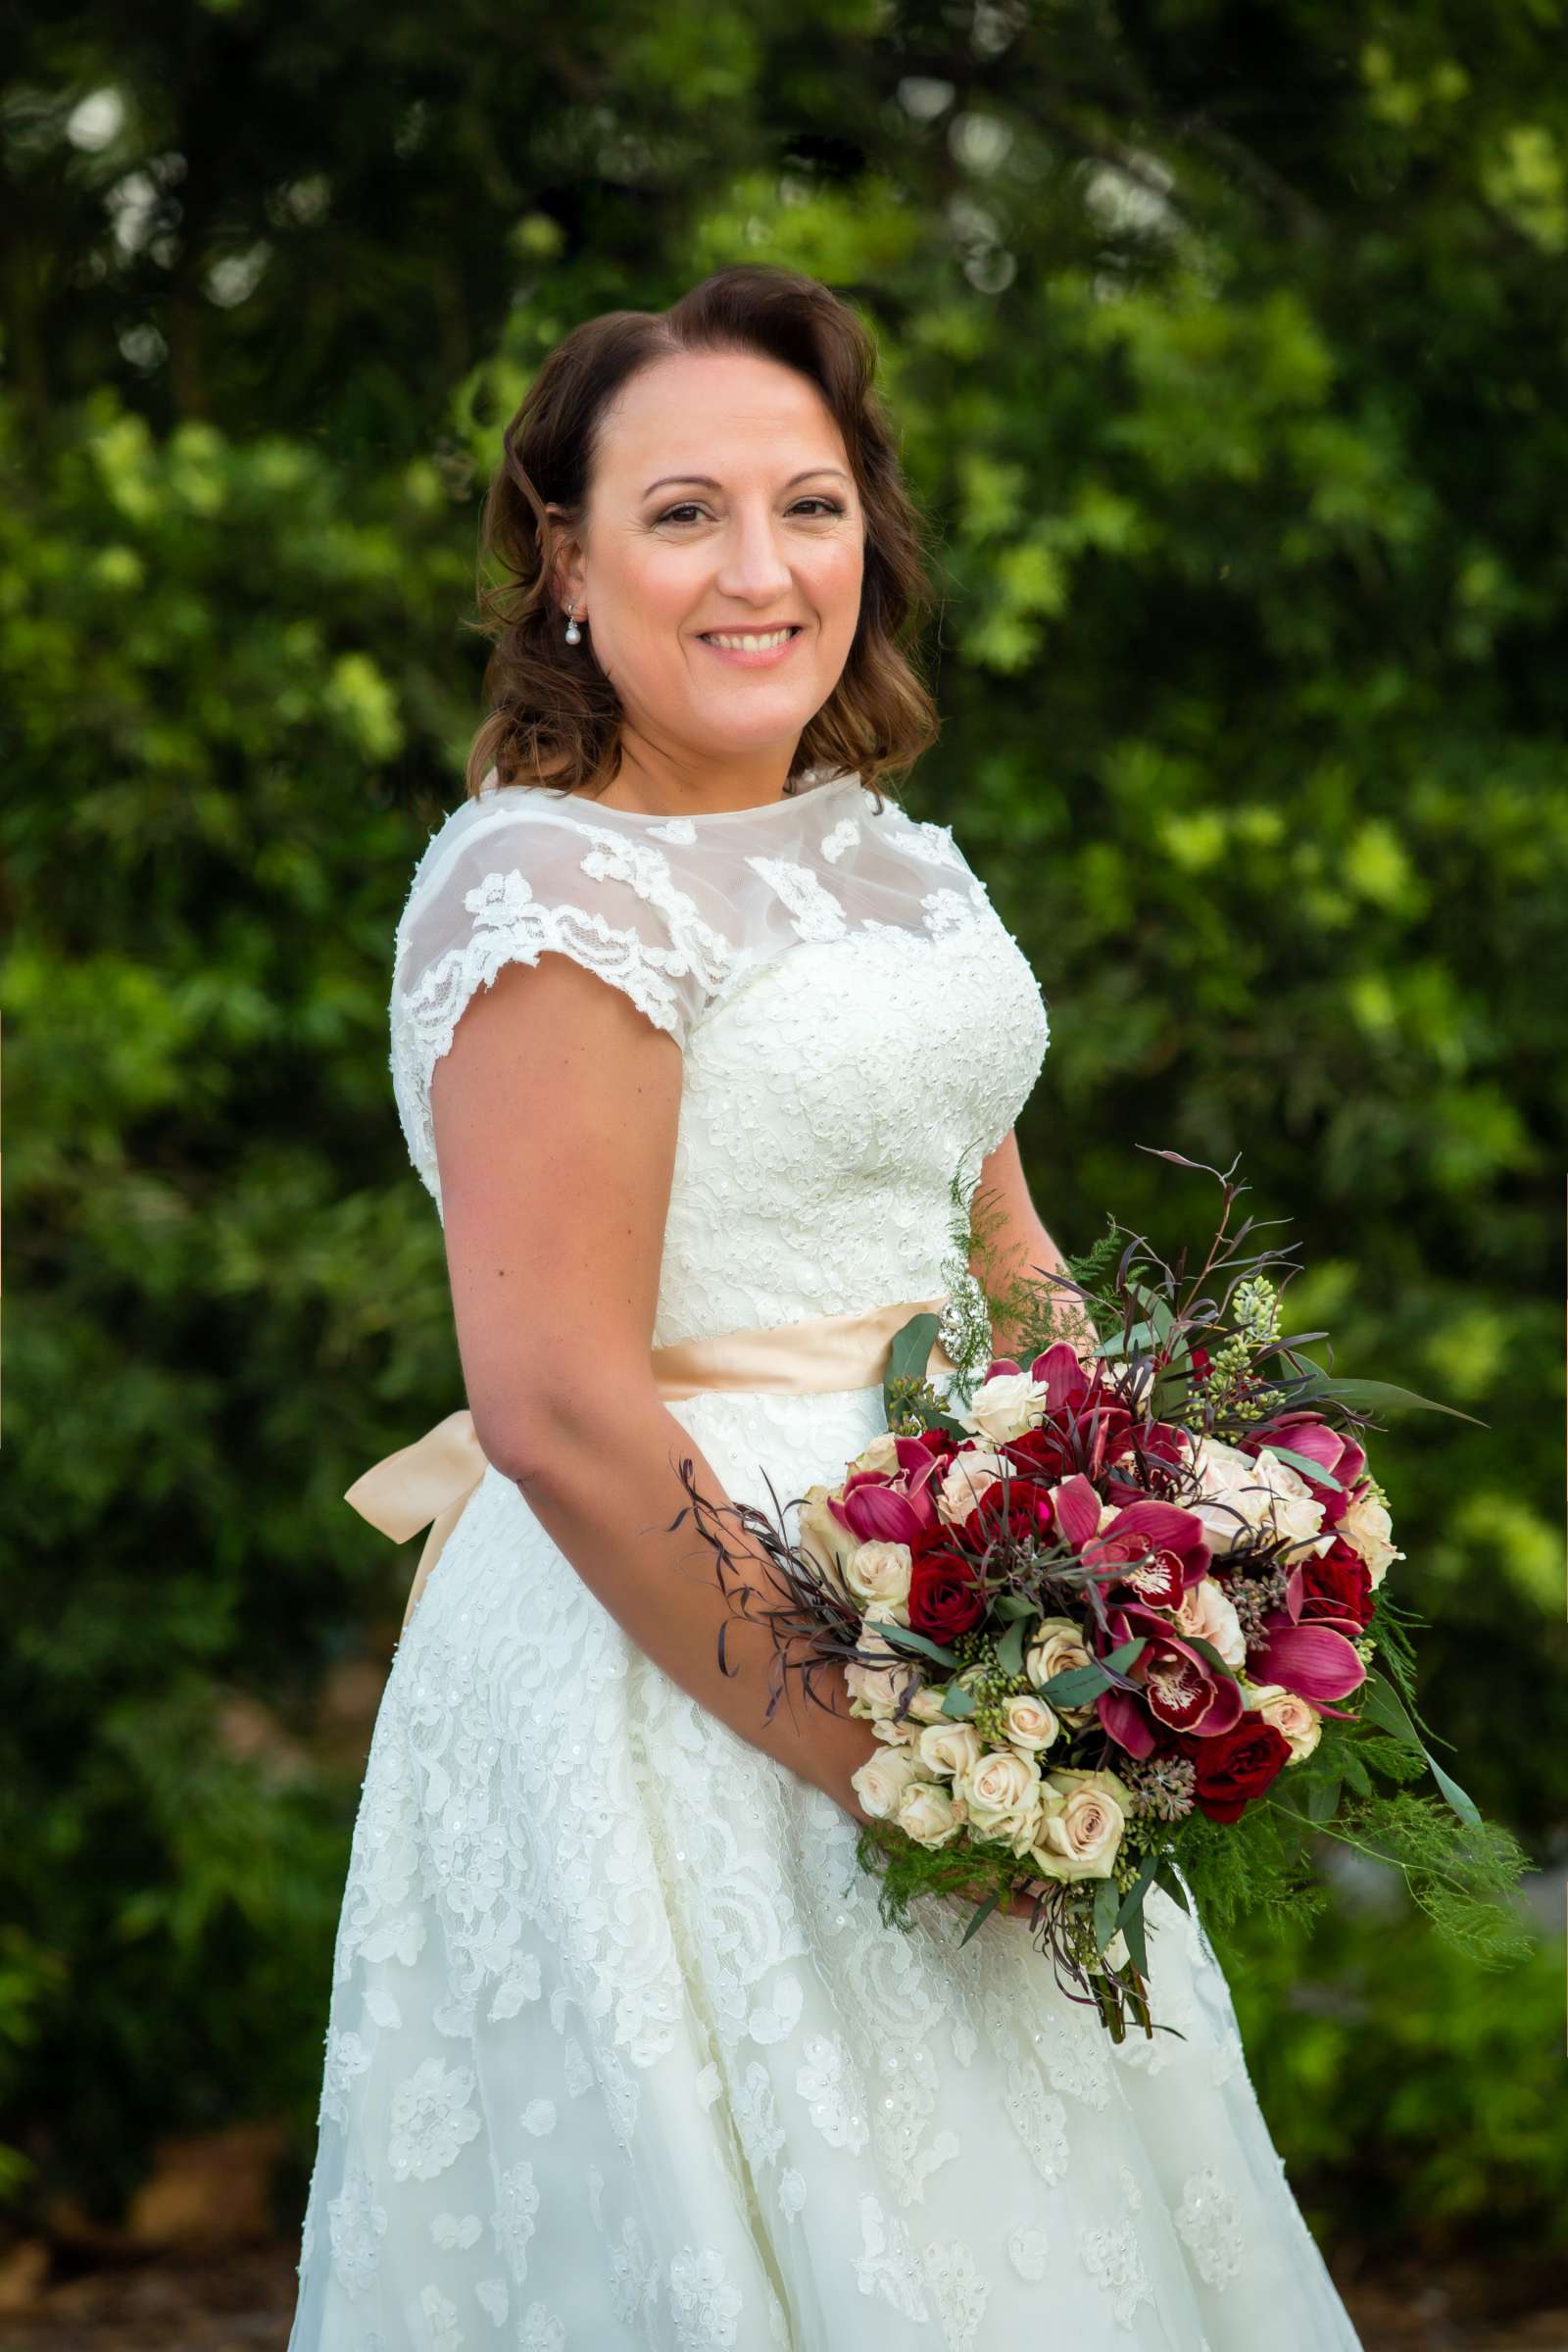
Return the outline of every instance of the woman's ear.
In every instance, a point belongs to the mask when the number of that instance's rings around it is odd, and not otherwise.
[[[580,606],[582,593],[580,542],[568,529],[560,528],[568,521],[563,509],[547,502],[545,512],[557,533],[551,552],[550,593],[557,607],[564,614],[568,606]]]

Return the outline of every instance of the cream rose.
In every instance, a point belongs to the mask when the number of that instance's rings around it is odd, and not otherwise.
[[[1278,1532],[1289,1539],[1288,1560],[1295,1560],[1308,1553],[1322,1553],[1332,1542],[1332,1535],[1322,1535],[1323,1507],[1299,1473],[1264,1446],[1256,1457],[1259,1473],[1267,1481],[1273,1504],[1273,1521]]]
[[[890,1432],[882,1432],[872,1439],[851,1465],[854,1470],[892,1476],[901,1469],[897,1451],[897,1438]]]
[[[906,1789],[912,1783],[929,1778],[922,1771],[916,1754],[908,1748],[898,1746],[882,1748],[855,1770],[850,1780],[866,1813],[876,1818],[886,1818],[895,1815]]]
[[[1014,1468],[1000,1453],[985,1447],[975,1447],[953,1457],[938,1493],[937,1506],[939,1518],[949,1524],[961,1524],[972,1512],[991,1484],[1006,1475],[1016,1475]]]
[[[847,1561],[861,1547],[861,1540],[840,1524],[828,1507],[828,1496],[834,1491],[820,1484],[809,1487],[801,1502],[797,1517],[797,1542],[822,1569],[841,1597],[854,1597],[846,1578]]]
[[[1060,1723],[1052,1707],[1031,1692],[1014,1693],[1006,1700],[1004,1711],[1004,1730],[1008,1742],[1030,1753],[1049,1747],[1058,1737]]]
[[[871,1723],[872,1737],[891,1745],[902,1745],[912,1750],[921,1727],[911,1719],[879,1717]]]
[[[1276,1685],[1249,1687],[1244,1693],[1247,1706],[1279,1731],[1290,1746],[1293,1761],[1300,1761],[1312,1753],[1320,1740],[1322,1719],[1317,1709],[1298,1694]]]
[[[1047,1391],[1023,1372],[1012,1374],[997,1373],[980,1387],[967,1409],[955,1416],[964,1428],[998,1446],[1017,1437],[1039,1422],[1045,1407]]]
[[[968,1826],[975,1835],[1009,1847],[1017,1855],[1028,1850],[1039,1831],[1042,1793],[1039,1770],[1033,1760],[1010,1747],[983,1752],[954,1780],[954,1791],[966,1802]]]
[[[1030,1852],[1042,1876],[1069,1880],[1109,1877],[1118,1854],[1132,1794],[1114,1773],[1062,1769],[1047,1774],[1047,1802],[1042,1813],[1038,1840]],[[1049,1800],[1053,1795],[1061,1801],[1054,1807]]]
[[[1199,1443],[1191,1465],[1204,1495],[1213,1495],[1255,1483],[1251,1458],[1239,1448],[1211,1437],[1202,1437]]]
[[[918,1781],[908,1785],[900,1800],[895,1818],[899,1827],[919,1843],[928,1847],[939,1847],[956,1835],[961,1825],[949,1791],[937,1783]]]
[[[926,1725],[919,1735],[918,1751],[922,1766],[928,1773],[956,1777],[978,1762],[983,1752],[978,1734],[970,1722],[951,1720]]]
[[[1051,1680],[1055,1674],[1091,1663],[1080,1628],[1065,1616],[1040,1619],[1024,1652],[1023,1670],[1030,1682],[1038,1688]]]
[[[1202,1486],[1202,1498],[1189,1506],[1203,1524],[1211,1552],[1222,1555],[1249,1542],[1254,1532],[1286,1538],[1290,1561],[1308,1551],[1322,1551],[1333,1538],[1321,1535],[1322,1507],[1298,1473],[1264,1446],[1253,1458],[1219,1441],[1206,1438],[1193,1465]]]
[[[1353,1497],[1333,1531],[1358,1554],[1368,1567],[1371,1585],[1375,1588],[1380,1584],[1391,1562],[1407,1555],[1392,1545],[1392,1523],[1386,1505],[1367,1489]]]
[[[944,1703],[946,1686],[939,1687],[923,1684],[914,1693],[909,1702],[909,1710],[918,1722],[925,1725],[953,1720],[947,1716]]]
[[[896,1712],[901,1698],[915,1679],[916,1670],[908,1664],[900,1667],[872,1666],[855,1660],[845,1667],[845,1683],[851,1701],[851,1713],[858,1716],[890,1717]]]
[[[863,1609],[873,1603],[880,1604],[880,1614],[906,1624],[911,1562],[910,1546],[901,1543],[869,1540],[844,1558],[843,1572],[851,1592]]]
[[[1206,1576],[1185,1592],[1175,1612],[1175,1623],[1180,1632],[1208,1641],[1228,1666],[1238,1670],[1245,1667],[1247,1651],[1246,1641],[1234,1604],[1215,1579]]]

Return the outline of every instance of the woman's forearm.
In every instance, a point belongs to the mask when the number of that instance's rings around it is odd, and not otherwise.
[[[866,1722],[851,1716],[841,1668],[813,1675],[813,1687],[834,1712],[807,1698],[797,1674],[789,1674],[770,1722],[764,1723],[774,1649],[767,1626],[746,1621],[732,1608],[718,1582],[714,1553],[695,1528],[690,1507],[678,1528],[669,1524],[688,1502],[677,1472],[686,1457],[699,1490],[715,1509],[729,1500],[702,1450],[659,1398],[640,1390],[597,1403],[588,1415],[548,1423],[525,1447],[525,1461],[509,1471],[539,1522],[595,1595],[641,1650],[728,1728],[825,1792],[860,1822],[867,1819],[849,1777],[878,1746]],[[717,1526],[748,1579],[772,1597],[765,1556],[727,1514]],[[718,1665],[718,1634],[725,1624],[726,1674]]]

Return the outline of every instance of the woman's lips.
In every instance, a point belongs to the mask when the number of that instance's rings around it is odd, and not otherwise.
[[[738,666],[753,668],[772,667],[786,659],[804,634],[804,629],[797,627],[791,636],[775,647],[752,651],[715,644],[707,636],[699,635],[699,641],[721,660]],[[771,632],[756,632],[763,635]]]

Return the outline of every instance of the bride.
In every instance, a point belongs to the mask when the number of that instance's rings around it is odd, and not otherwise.
[[[1061,1262],[1029,1200],[1012,1132],[1048,1044],[1040,987],[946,827],[912,819],[878,782],[932,741],[934,710],[897,641],[925,595],[919,520],[901,478],[864,325],[822,284],[776,269],[731,267],[661,315],[618,311],[580,324],[547,359],[511,428],[487,512],[495,645],[465,803],[428,841],[397,930],[391,1073],[411,1159],[441,1213],[467,1406],[359,1481],[349,1499],[400,1540],[434,1520],[372,1736],[336,1942],[319,2119],[289,2352],[614,2351],[853,2352],[1037,2344],[1071,2352],[1354,2352],[1356,2338],[1289,2189],[1248,2078],[1227,1988],[1201,1929],[1157,1891],[1148,1899],[1153,2011],[1181,2031],[1115,2044],[1057,1989],[1015,1906],[962,1940],[971,1906],[926,1897],[912,1932],[885,1926],[855,1850],[863,1812],[851,1778],[876,1746],[839,1686],[832,1709],[767,1701],[765,1634],[733,1618],[683,1505],[682,1458],[709,1499],[797,1510],[884,1431],[881,1382],[892,1333],[924,1306],[942,1314],[928,1374],[939,1393],[996,1348],[964,1252],[969,1205],[982,1186],[1002,1216],[998,1252],[1039,1267]]]

